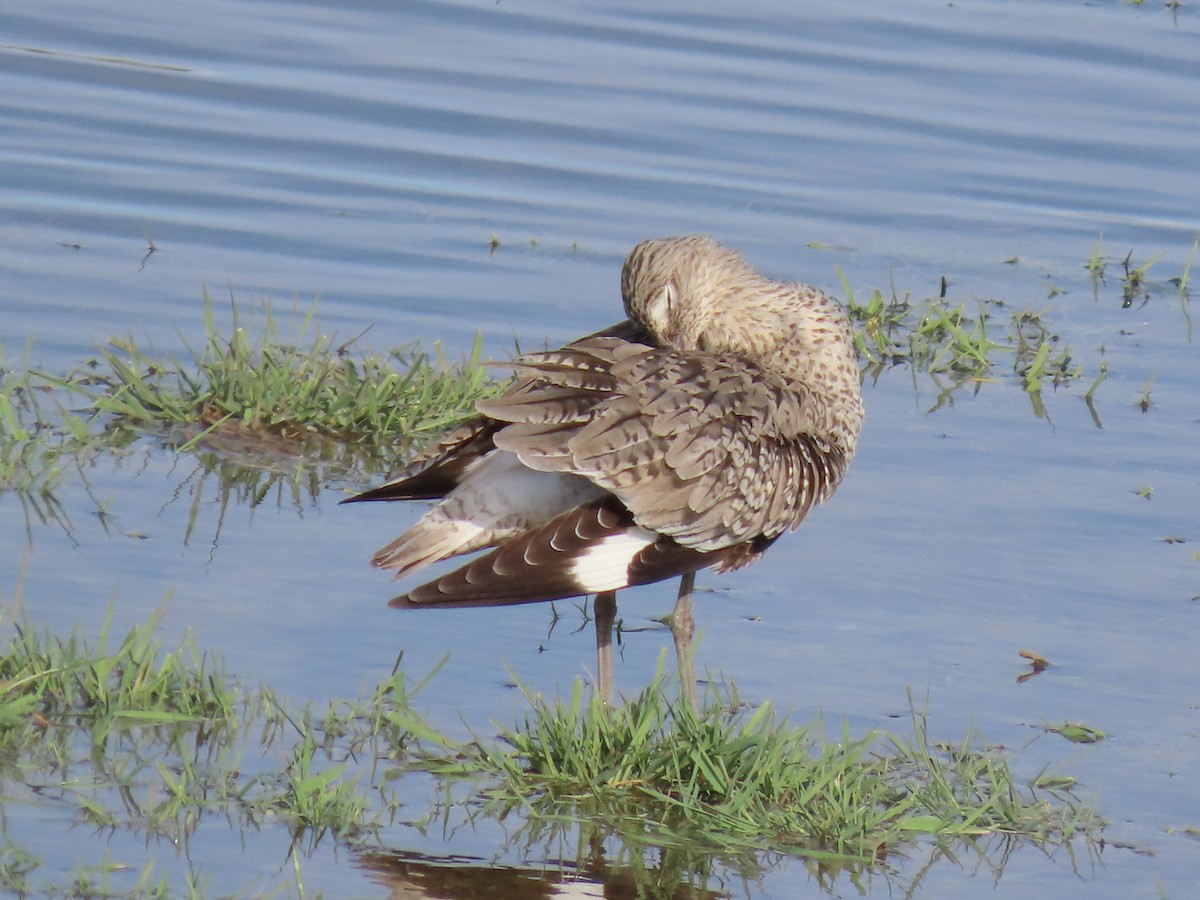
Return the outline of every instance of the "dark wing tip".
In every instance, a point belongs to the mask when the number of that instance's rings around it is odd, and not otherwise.
[[[478,463],[494,449],[493,436],[503,423],[496,422],[481,416],[475,416],[453,429],[440,441],[434,443],[418,454],[400,473],[387,483],[343,500],[338,504],[369,501],[416,500],[439,499],[455,488]]]
[[[432,499],[440,499],[456,484],[438,476],[427,477],[427,473],[422,472],[412,477],[394,481],[341,500],[338,505],[360,502]]]
[[[445,609],[486,608],[527,604],[546,601],[553,598],[538,596],[490,596],[470,598],[446,597],[423,600],[414,599],[411,593],[395,597],[388,601],[388,607],[394,609]],[[579,596],[578,592],[566,596]],[[565,599],[560,597],[552,599]]]

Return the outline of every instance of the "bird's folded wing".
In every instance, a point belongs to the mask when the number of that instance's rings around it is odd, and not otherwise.
[[[578,341],[560,350],[523,356],[515,364],[524,389],[479,404],[484,415],[508,424],[492,437],[497,447],[515,453],[529,468],[582,475],[615,495],[643,528],[672,537],[684,547],[710,552],[760,538],[772,538],[799,524],[812,505],[832,493],[848,465],[847,455],[820,437],[812,395],[800,386],[785,383],[745,360],[728,355],[657,348],[599,335]]]

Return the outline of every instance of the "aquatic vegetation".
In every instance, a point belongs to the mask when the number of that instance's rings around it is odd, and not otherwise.
[[[1046,726],[1047,732],[1057,734],[1071,742],[1085,744],[1095,743],[1105,739],[1107,735],[1101,730],[1082,723],[1065,723],[1060,726]]]
[[[1134,252],[1131,248],[1123,257],[1110,257],[1103,254],[1103,235],[1099,235],[1089,260],[1083,266],[1090,276],[1094,299],[1099,300],[1099,288],[1106,283],[1106,276],[1110,263],[1120,267],[1121,307],[1128,309],[1136,303],[1140,306],[1148,303],[1167,283],[1177,288],[1186,318],[1189,293],[1190,272],[1200,248],[1200,234],[1196,239],[1179,275],[1168,278],[1161,282],[1152,281],[1148,276],[1151,268],[1163,260],[1163,254],[1156,254],[1139,263],[1134,263]],[[1188,319],[1188,337],[1191,338],[1191,323]]]
[[[269,305],[262,306],[262,323],[255,329],[241,325],[248,314],[234,303],[232,332],[225,336],[215,326],[212,305],[205,297],[204,345],[187,359],[159,354],[126,336],[99,345],[97,355],[66,374],[0,368],[0,495],[11,493],[21,502],[28,523],[64,520],[56,492],[68,470],[85,468],[99,453],[124,453],[146,437],[194,458],[200,463],[193,477],[198,487],[215,473],[219,495],[258,504],[274,489],[294,499],[315,495],[328,480],[359,480],[392,472],[408,449],[447,429],[473,411],[475,402],[500,390],[481,360],[480,338],[466,358],[454,364],[413,344],[378,353],[359,348],[362,335],[344,341],[320,331],[315,322],[315,304],[292,314],[282,326]]]
[[[866,862],[880,860],[923,834],[941,840],[1000,834],[1020,835],[1038,841],[1064,841],[1097,828],[1095,815],[1066,797],[1043,795],[1040,789],[1017,784],[1003,756],[985,749],[976,735],[968,735],[956,746],[933,743],[924,716],[914,711],[912,737],[877,733],[828,739],[818,724],[797,728],[779,717],[770,702],[751,708],[742,705],[733,687],[711,688],[698,714],[671,698],[660,673],[641,694],[614,710],[584,699],[580,683],[566,702],[526,693],[531,710],[519,725],[501,732],[505,746],[480,744],[478,762],[500,782],[484,791],[487,812],[502,817],[517,809],[540,821],[583,819],[602,822],[616,835],[632,830],[640,839],[734,854],[752,850]]]
[[[420,721],[408,704],[421,686],[410,687],[400,669],[381,679],[372,694],[354,701],[292,711],[268,688],[251,689],[226,673],[218,658],[199,650],[190,635],[168,650],[152,637],[166,605],[146,622],[136,626],[112,649],[108,623],[94,646],[73,635],[62,639],[16,622],[0,659],[0,821],[7,806],[52,802],[64,829],[79,825],[130,832],[184,847],[205,821],[218,820],[244,832],[273,823],[288,830],[294,847],[309,852],[328,835],[350,842],[380,826],[396,805],[382,777],[369,784],[356,759],[404,755],[414,736],[396,723]],[[35,880],[40,861],[4,828],[0,890],[63,893],[67,887]],[[159,884],[154,877],[154,854],[149,852],[139,885]],[[106,877],[102,870],[76,873],[76,877]],[[160,895],[177,895],[178,885]]]
[[[1045,415],[1039,393],[1046,384],[1055,388],[1081,379],[1084,370],[1073,358],[1071,347],[1046,322],[1045,313],[1026,309],[1010,313],[1002,300],[951,302],[946,296],[945,283],[939,296],[917,302],[892,290],[890,298],[875,288],[868,300],[862,302],[839,269],[849,315],[856,326],[855,343],[867,377],[877,378],[887,369],[906,366],[911,372],[917,389],[917,375],[926,376],[937,391],[932,412],[952,402],[954,394],[965,387],[977,392],[983,385],[1004,375],[996,372],[1001,358],[1006,358],[1023,389],[1029,394],[1036,416]],[[1099,383],[1092,384],[1092,395]]]
[[[215,327],[211,303],[205,298],[204,346],[186,363],[172,357],[160,359],[129,338],[110,340],[85,367],[93,374],[64,378],[62,385],[85,394],[108,429],[181,429],[187,446],[227,431],[244,440],[247,435],[275,436],[284,440],[325,439],[356,446],[365,452],[386,448],[395,453],[394,443],[435,434],[458,422],[490,388],[477,341],[468,358],[456,366],[431,357],[414,344],[378,355],[358,350],[360,336],[342,341],[314,326],[315,302],[301,315],[293,311],[290,334],[283,334],[269,305],[263,307],[264,320],[256,336],[242,326],[243,311],[234,303],[232,334],[222,336]]]
[[[27,522],[63,521],[64,512],[55,492],[64,474],[75,458],[76,449],[87,434],[87,427],[79,416],[64,411],[47,409],[43,394],[45,389],[26,371],[8,370],[0,357],[0,495],[8,493],[16,497],[23,508]]]
[[[1098,298],[1099,287],[1103,284],[1108,261],[1102,254],[1103,242],[1103,234],[1100,234],[1090,256],[1084,267],[1089,274],[1094,298]]]
[[[1185,303],[1189,295],[1188,291],[1191,269],[1200,250],[1200,235],[1198,235],[1194,242],[1181,274],[1180,276],[1170,280],[1178,287],[1181,297]]]
[[[438,668],[413,685],[400,664],[360,698],[294,711],[268,687],[248,688],[189,637],[167,650],[153,636],[165,608],[115,642],[106,624],[96,644],[40,633],[26,623],[15,623],[0,661],[0,824],[10,805],[52,801],[63,830],[80,825],[186,846],[210,820],[244,833],[273,826],[287,831],[296,862],[328,838],[351,848],[373,848],[401,807],[396,785],[417,772],[440,780],[428,819],[461,814],[520,820],[519,841],[571,825],[615,840],[618,865],[628,865],[650,846],[687,862],[686,872],[706,871],[716,861],[745,873],[768,865],[771,853],[803,856],[830,866],[869,867],[925,838],[942,845],[994,836],[1054,844],[1095,837],[1101,822],[1063,790],[1068,777],[1040,775],[1038,785],[1019,785],[1004,757],[970,734],[954,745],[931,741],[924,715],[913,712],[911,736],[877,733],[828,739],[817,725],[796,729],[768,704],[747,708],[732,687],[710,691],[698,713],[673,700],[661,674],[638,696],[614,711],[584,700],[585,687],[578,681],[567,703],[531,695],[525,720],[495,739],[458,743],[427,724],[413,701]],[[0,889],[15,892],[68,892],[5,827]],[[95,887],[121,872],[140,872],[137,883],[149,893],[178,894],[171,873],[159,872],[150,848],[136,866],[117,860],[73,875]],[[635,866],[644,878],[685,875]]]

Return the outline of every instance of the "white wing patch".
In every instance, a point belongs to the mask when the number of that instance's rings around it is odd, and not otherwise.
[[[610,536],[591,546],[571,561],[570,572],[581,588],[580,593],[593,593],[624,588],[629,584],[629,568],[636,555],[656,541],[657,535],[642,528],[634,528]]]

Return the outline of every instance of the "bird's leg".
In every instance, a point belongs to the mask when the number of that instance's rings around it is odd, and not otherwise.
[[[616,591],[608,591],[597,593],[593,603],[593,611],[595,620],[597,655],[597,680],[595,689],[605,705],[611,707],[613,703],[614,684],[612,634],[616,613]]]
[[[695,572],[687,572],[682,576],[678,595],[671,619],[671,627],[677,658],[677,665],[683,700],[692,713],[698,712],[697,684],[694,676],[693,655],[693,641],[695,626],[692,610],[692,596],[695,580]]]

